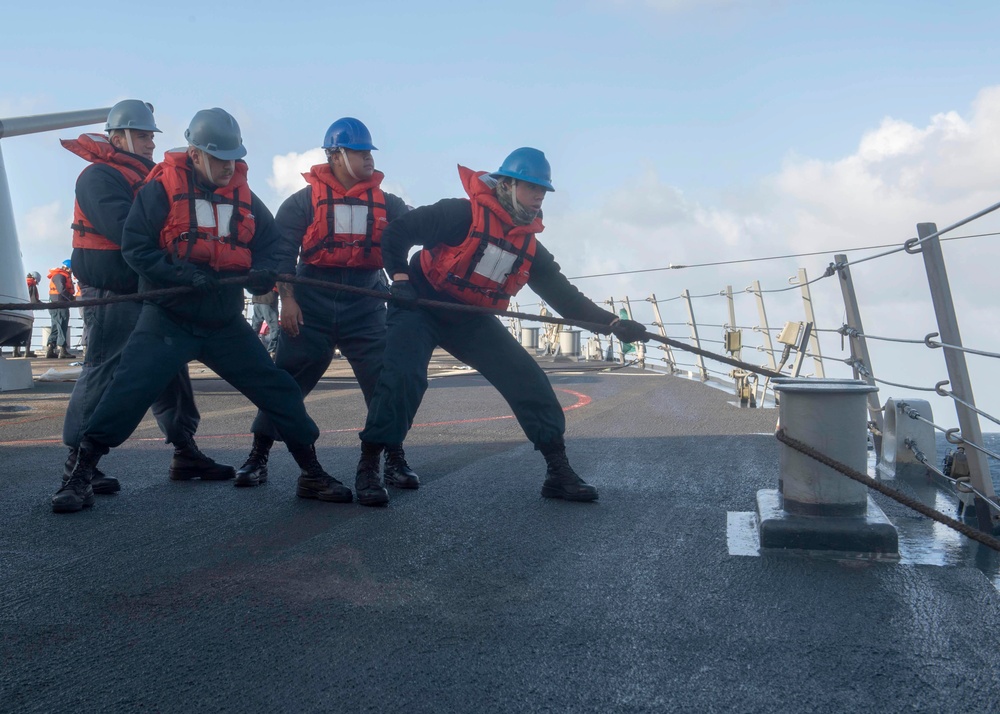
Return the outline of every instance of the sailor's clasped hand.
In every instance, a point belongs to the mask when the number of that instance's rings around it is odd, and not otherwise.
[[[199,270],[194,273],[191,284],[198,292],[205,294],[218,290],[219,285],[215,277],[203,271]]]
[[[416,291],[409,280],[395,280],[390,287],[390,294],[397,306],[401,308],[412,308],[418,298]]]
[[[640,341],[644,342],[648,341],[649,337],[643,324],[637,321],[626,319],[619,319],[611,324],[611,330],[614,335],[624,343],[632,343]]]
[[[268,269],[251,269],[247,275],[247,281],[246,288],[255,294],[260,295],[268,293],[274,288],[277,277],[276,271]]]

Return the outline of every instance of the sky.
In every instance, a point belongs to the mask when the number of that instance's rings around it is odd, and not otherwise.
[[[455,164],[494,171],[512,148],[541,148],[550,160],[556,192],[546,197],[543,241],[578,287],[598,302],[629,297],[636,319],[653,322],[649,296],[656,295],[665,324],[688,320],[680,293],[690,290],[697,322],[710,326],[729,322],[721,290],[732,284],[738,325],[760,325],[757,304],[744,289],[757,279],[765,290],[786,288],[799,267],[818,279],[837,251],[905,242],[921,221],[947,226],[1000,200],[1000,44],[995,41],[1000,5],[995,2],[715,0],[594,0],[522,2],[213,3],[180,2],[98,9],[59,1],[18,4],[6,10],[1,53],[0,118],[103,107],[129,97],[152,102],[160,129],[157,152],[183,144],[183,130],[196,110],[219,105],[239,119],[248,153],[250,184],[272,211],[303,184],[299,174],[315,162],[327,126],[340,116],[357,116],[371,129],[386,188],[415,206],[462,194]],[[103,128],[95,126],[0,140],[25,269],[43,272],[68,257],[74,181],[85,163],[59,146],[58,139]],[[921,256],[898,253],[857,265],[852,271],[867,334],[917,340],[937,330]],[[1000,353],[1000,331],[994,321],[996,235],[945,242],[944,251],[966,346]],[[906,343],[874,342],[870,346],[875,376],[911,386],[931,387],[948,377],[941,351]],[[819,329],[832,331],[844,323],[844,305],[836,278],[810,285]],[[1000,392],[991,358],[968,356],[978,405],[1000,415]],[[804,319],[799,290],[764,295],[770,327]],[[933,394],[885,386],[879,398],[907,396],[929,400],[938,424],[956,425],[953,404]],[[849,376],[839,334],[820,333],[828,376]],[[829,255],[637,273],[628,271],[819,251]],[[987,234],[1000,229],[1000,219],[988,216],[949,235]],[[526,311],[537,310],[537,299],[525,291],[517,300]],[[704,327],[700,337],[721,341],[722,327]],[[751,347],[743,357],[765,365],[764,355]],[[746,330],[743,344],[759,345],[759,333]],[[670,325],[668,335],[682,338],[688,328]],[[881,251],[851,251],[851,260]]]

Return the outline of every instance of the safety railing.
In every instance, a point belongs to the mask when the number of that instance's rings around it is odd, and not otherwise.
[[[942,243],[989,238],[1000,234],[994,230],[956,235],[955,230],[990,215],[1000,207],[997,203],[939,230],[934,224],[918,224],[916,237],[866,247],[652,268],[571,278],[586,291],[585,279],[626,274],[686,270],[767,262],[780,263],[795,259],[822,256],[833,259],[810,279],[805,268],[799,266],[791,277],[752,280],[742,291],[726,285],[712,291],[683,289],[666,297],[655,294],[612,296],[603,301],[610,310],[643,323],[652,333],[796,377],[854,377],[879,387],[925,393],[953,409],[959,428],[944,429],[949,443],[970,446],[970,483],[960,491],[982,499],[990,519],[979,522],[983,528],[1000,523],[987,458],[1000,458],[984,446],[979,417],[1000,426],[1000,404],[987,409],[976,404],[966,357],[986,360],[1000,358],[1000,351],[988,344],[964,345],[958,326],[958,317],[942,253]],[[587,350],[584,357],[616,361],[706,381],[729,382],[747,406],[774,403],[768,380],[701,356],[685,355],[662,344],[631,350],[612,337],[592,336],[599,348]],[[877,325],[870,333],[865,328],[852,273],[862,269],[866,289],[889,274],[894,276],[919,270],[913,258],[922,257],[924,280],[911,276],[906,289],[926,281],[930,299],[926,312],[934,316],[936,330],[915,335],[890,336],[900,325]],[[932,371],[894,368],[913,359],[899,350],[938,350],[944,355],[944,370]],[[878,448],[883,426],[878,394],[871,393],[868,404],[871,430]],[[848,253],[879,251],[849,259]],[[991,332],[982,329],[975,337],[986,339]]]

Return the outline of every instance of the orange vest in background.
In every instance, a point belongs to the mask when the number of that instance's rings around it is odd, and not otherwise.
[[[72,276],[70,271],[64,267],[58,267],[50,270],[47,277],[49,278],[49,295],[62,295],[65,293],[58,288],[53,279],[57,274],[63,276],[65,280],[65,284],[72,290],[73,284]]]

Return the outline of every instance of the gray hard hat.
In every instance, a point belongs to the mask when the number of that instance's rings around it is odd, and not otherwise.
[[[220,107],[197,111],[185,133],[185,137],[189,144],[221,160],[230,160],[243,158],[247,152],[242,143],[240,128],[235,118]]]
[[[110,109],[105,130],[109,131],[121,129],[129,129],[145,131],[161,132],[156,126],[151,105],[140,100],[131,99],[118,102]]]

